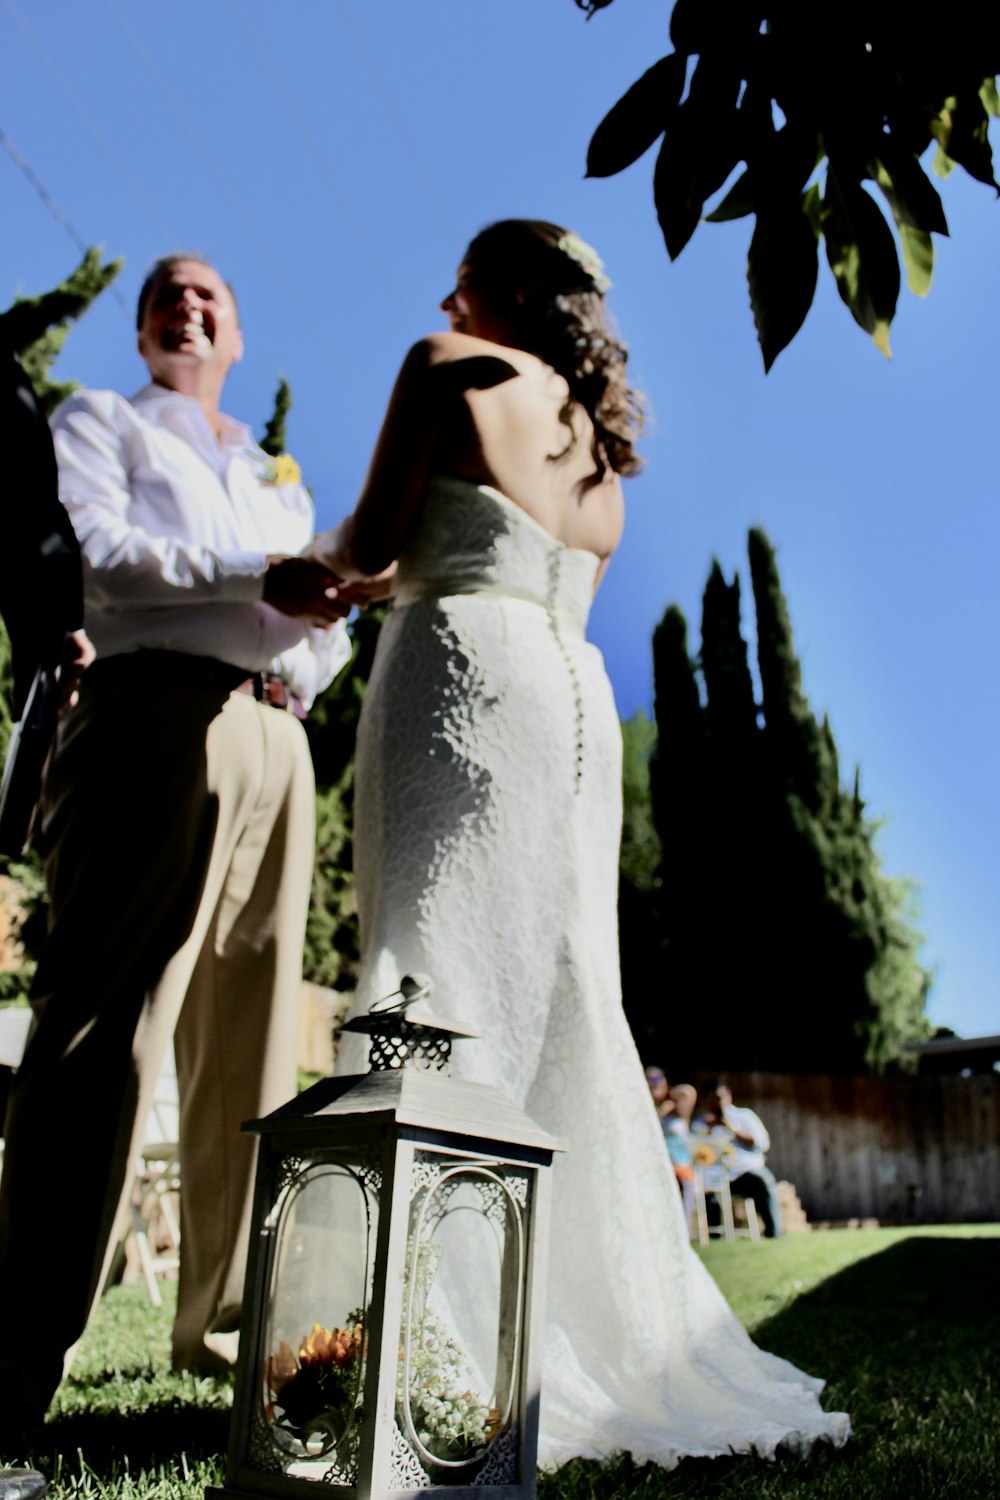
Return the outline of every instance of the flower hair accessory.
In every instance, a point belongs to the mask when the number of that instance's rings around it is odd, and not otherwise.
[[[604,272],[603,263],[594,249],[572,232],[567,232],[558,240],[557,249],[571,259],[587,274],[596,290],[603,296],[613,284]]]

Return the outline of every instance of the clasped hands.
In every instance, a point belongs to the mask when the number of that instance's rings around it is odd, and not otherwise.
[[[348,580],[341,577],[314,556],[272,556],[269,560],[264,582],[263,600],[287,616],[309,619],[310,624],[327,628],[347,616],[353,607],[364,608],[389,596],[395,571],[395,564],[377,574]]]

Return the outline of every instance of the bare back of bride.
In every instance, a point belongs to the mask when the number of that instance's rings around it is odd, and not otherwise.
[[[434,1010],[482,1039],[455,1050],[456,1071],[496,1086],[570,1147],[556,1169],[539,1459],[547,1464],[623,1451],[670,1466],[680,1457],[844,1441],[848,1419],[820,1408],[818,1381],[754,1346],[689,1246],[679,1195],[621,1002],[616,911],[621,810],[621,739],[614,701],[600,654],[584,637],[590,601],[624,525],[620,478],[637,470],[638,401],[625,380],[626,356],[607,319],[603,271],[594,251],[560,227],[534,221],[503,221],[473,239],[444,307],[452,330],[420,341],[404,362],[363,492],[353,515],[314,545],[333,572],[350,579],[398,562],[393,608],[383,628],[359,731],[354,845],[364,964],[354,1012],[394,990],[408,971],[432,976]],[[344,1037],[337,1069],[364,1071],[358,1038]]]

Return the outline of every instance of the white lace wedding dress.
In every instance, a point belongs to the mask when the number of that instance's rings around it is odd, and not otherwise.
[[[616,913],[620,822],[620,729],[602,657],[583,637],[598,559],[560,544],[502,493],[462,480],[438,477],[428,487],[416,531],[401,560],[394,607],[383,629],[358,735],[355,854],[364,969],[353,1013],[397,988],[401,975],[418,970],[433,977],[433,1009],[482,1039],[455,1044],[454,1071],[496,1086],[571,1149],[557,1162],[539,1455],[543,1464],[622,1451],[669,1466],[684,1454],[712,1455],[847,1437],[847,1417],[823,1411],[816,1396],[823,1384],[753,1345],[688,1244],[676,1183],[621,1004]],[[366,1071],[364,1042],[344,1037],[337,1071]]]

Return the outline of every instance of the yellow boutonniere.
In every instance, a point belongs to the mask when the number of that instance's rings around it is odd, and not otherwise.
[[[297,461],[289,453],[281,453],[271,460],[265,469],[262,478],[262,483],[274,486],[301,483],[301,470]]]

